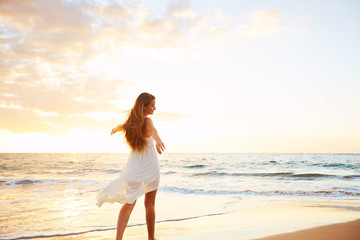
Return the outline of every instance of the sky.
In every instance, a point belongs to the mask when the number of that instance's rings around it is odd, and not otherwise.
[[[168,152],[231,153],[360,153],[360,14],[360,2],[347,0],[291,1],[199,0],[188,1],[182,0],[105,1],[97,0],[80,1],[64,0],[1,0],[0,9],[0,152],[129,152],[122,134],[110,135],[111,129],[123,121],[139,93],[148,92],[155,95],[157,109],[152,117]]]

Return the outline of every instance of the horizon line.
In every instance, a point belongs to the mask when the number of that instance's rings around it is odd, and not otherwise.
[[[360,152],[165,152],[162,154],[360,154]],[[127,154],[131,152],[129,152],[0,152],[0,154]]]

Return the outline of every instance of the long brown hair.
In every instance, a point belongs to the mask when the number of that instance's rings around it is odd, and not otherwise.
[[[144,107],[148,106],[155,97],[148,93],[145,92],[140,94],[137,98],[133,107],[130,111],[129,115],[126,121],[121,125],[121,129],[125,134],[125,138],[128,144],[132,150],[139,150],[139,151],[143,150],[146,144],[143,134],[143,130],[145,119],[144,111]]]

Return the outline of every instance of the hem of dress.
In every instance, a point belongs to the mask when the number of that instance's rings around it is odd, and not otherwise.
[[[117,202],[121,204],[127,204],[125,203],[132,204],[143,195],[144,195],[150,192],[154,191],[158,189],[158,185],[155,187],[149,189],[151,190],[148,190],[144,192],[143,192],[137,196],[136,197],[133,201],[129,201],[125,199],[127,198],[125,196],[124,198],[120,200],[108,201],[105,200],[101,202],[98,201],[96,204],[99,208],[105,203],[110,203],[112,204]],[[102,197],[100,196],[102,195],[98,196],[98,199]]]

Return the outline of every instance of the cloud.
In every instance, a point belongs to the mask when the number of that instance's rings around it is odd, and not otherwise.
[[[330,103],[326,100],[322,100],[324,101],[321,101],[321,105],[328,105]]]
[[[219,29],[224,29],[220,23],[218,26],[214,23],[219,23],[219,15],[213,14],[201,15],[193,11],[191,5],[186,1],[178,1],[176,2],[170,2],[167,7],[166,11],[159,16],[156,16],[146,9],[138,6],[136,16],[137,16],[136,21],[132,21],[133,31],[131,35],[135,37],[133,40],[137,45],[141,45],[146,47],[163,48],[186,47],[196,45],[202,40],[213,37],[213,32]]]
[[[183,114],[174,113],[166,112],[157,112],[155,116],[153,117],[159,121],[179,121],[185,119],[189,117],[189,115]]]
[[[264,36],[270,36],[286,34],[291,33],[295,33],[299,34],[304,32],[306,30],[302,29],[302,30],[291,27],[284,26],[281,20],[283,13],[280,11],[275,11],[255,10],[257,11],[247,13],[244,15],[248,18],[249,22],[248,24],[239,24],[239,34],[245,36],[249,37],[258,38]]]
[[[8,56],[16,57],[20,59],[32,57],[36,56],[45,60],[55,59],[66,53],[83,52],[91,45],[95,35],[92,27],[95,21],[87,10],[91,6],[83,2],[80,4],[73,1],[59,1],[45,2],[38,0],[31,0],[27,1],[10,1],[2,2],[0,8],[1,24],[5,26],[3,42],[7,50],[6,52]]]
[[[72,127],[95,128],[100,128],[102,120],[88,116],[70,117],[74,114],[85,114],[96,111],[103,112],[115,112],[120,110],[109,102],[119,100],[119,88],[124,87],[125,83],[121,80],[117,80],[105,82],[96,78],[91,78],[82,84],[75,81],[63,81],[58,85],[54,86],[43,81],[32,81],[28,79],[21,79],[13,83],[0,82],[0,90],[2,93],[0,99],[0,113],[1,117],[0,124],[1,128],[9,129],[14,132],[29,132],[34,131],[57,132],[67,130]]]
[[[0,110],[1,116],[0,127],[15,132],[29,132],[33,131],[60,132],[75,127],[98,128],[103,124],[111,124],[113,113],[120,111],[115,104],[127,97],[127,91],[131,86],[131,80],[122,79],[123,60],[132,48],[173,49],[190,47],[199,48],[212,44],[214,39],[232,36],[230,33],[239,31],[229,25],[229,21],[237,20],[234,16],[228,16],[220,11],[209,11],[204,14],[195,13],[188,1],[170,2],[162,13],[155,14],[138,2],[121,4],[117,1],[76,1],[56,0],[52,1],[30,0],[25,1],[15,0],[2,0],[0,6]],[[251,23],[240,28],[240,34],[252,34],[258,36],[289,31],[281,25],[279,12],[266,12],[261,10],[247,15]],[[161,113],[159,119],[166,121],[177,121],[187,117],[180,114]]]
[[[71,114],[85,114],[91,112],[109,112],[118,111],[117,107],[110,103],[121,100],[121,93],[129,86],[128,82],[117,77],[94,73],[88,66],[98,53],[95,48],[97,37],[96,20],[91,10],[95,7],[89,2],[52,1],[47,3],[37,0],[27,1],[3,1],[0,7],[0,31],[1,35],[0,48],[1,59],[0,64],[0,110],[1,116],[0,127],[16,132],[30,132],[35,131],[54,132],[67,130],[72,127],[96,128],[100,126],[99,119],[88,117],[70,117]]]

